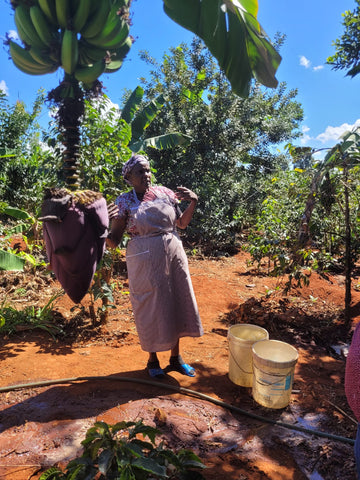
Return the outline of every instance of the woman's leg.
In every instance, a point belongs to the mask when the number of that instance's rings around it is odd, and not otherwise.
[[[180,349],[179,342],[180,344],[179,339],[176,344],[171,350],[171,357],[176,357],[180,355]]]
[[[148,362],[158,362],[157,352],[149,352],[149,357]]]
[[[174,370],[188,376],[194,377],[196,373],[194,368],[184,362],[180,354],[180,350],[179,339],[172,349],[171,348],[170,364],[168,368],[170,370]]]
[[[147,365],[148,372],[151,377],[156,378],[164,378],[165,375],[163,370],[161,369],[158,358],[156,352],[149,352],[149,357]]]

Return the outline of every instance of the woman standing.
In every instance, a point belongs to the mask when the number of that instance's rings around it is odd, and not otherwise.
[[[170,361],[167,370],[175,370],[189,376],[195,376],[194,368],[185,363],[180,354],[179,339],[186,336],[197,337],[202,335],[203,331],[189,272],[187,257],[175,227],[185,229],[191,220],[197,201],[197,195],[185,187],[178,187],[176,193],[165,187],[152,185],[150,165],[146,157],[141,155],[133,155],[123,168],[123,175],[126,182],[134,189],[121,195],[114,201],[118,209],[117,216],[112,220],[111,231],[107,241],[110,248],[118,245],[125,231],[131,236],[127,246],[126,257],[131,301],[137,329],[142,349],[150,353],[147,365],[149,376],[160,378],[164,377],[164,370],[160,367],[157,352],[171,350]],[[179,199],[190,202],[183,213],[179,207]]]

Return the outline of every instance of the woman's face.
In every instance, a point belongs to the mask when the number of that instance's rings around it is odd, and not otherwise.
[[[139,162],[134,166],[129,175],[128,179],[134,188],[137,193],[144,193],[150,188],[151,182],[151,173],[149,164],[146,162]]]

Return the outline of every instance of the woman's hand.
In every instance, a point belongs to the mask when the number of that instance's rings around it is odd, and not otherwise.
[[[186,187],[179,186],[175,193],[177,199],[180,200],[189,201],[190,203],[180,217],[178,218],[176,223],[179,228],[185,229],[190,222],[194,212],[198,199],[197,195]]]
[[[177,199],[180,200],[188,201],[197,203],[198,199],[198,196],[193,192],[189,189],[185,187],[179,186],[181,187],[177,187],[175,194]]]

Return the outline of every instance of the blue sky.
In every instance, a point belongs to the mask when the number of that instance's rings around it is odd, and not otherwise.
[[[303,136],[295,143],[319,149],[331,147],[337,143],[340,134],[360,123],[359,90],[360,75],[352,79],[345,76],[345,71],[335,71],[325,64],[327,57],[334,53],[333,41],[343,33],[341,14],[346,10],[355,10],[355,0],[303,0],[299,3],[288,0],[259,0],[258,20],[271,39],[278,32],[286,35],[286,40],[281,52],[283,59],[276,76],[279,81],[285,81],[289,89],[298,88],[297,100],[302,104],[304,111],[304,120],[301,126]],[[146,65],[138,59],[138,51],[147,49],[153,57],[160,59],[170,46],[176,46],[183,41],[191,42],[192,34],[171,21],[162,10],[162,0],[132,0],[133,23],[131,34],[136,37],[136,42],[132,48],[120,72],[100,77],[106,88],[106,93],[114,103],[120,103],[123,88],[135,88],[139,83],[139,77],[146,77],[148,71]],[[58,85],[61,78],[61,69],[54,74],[42,76],[29,76],[17,70],[4,47],[0,51],[0,87],[8,96],[11,103],[19,99],[30,106],[39,88],[44,88],[48,91]],[[6,32],[14,30],[13,13],[8,0],[4,0],[1,12],[0,23],[0,40],[4,40]],[[44,122],[48,116],[46,110],[43,115]]]

